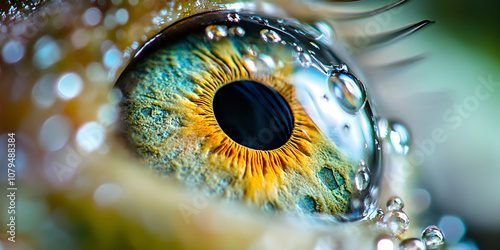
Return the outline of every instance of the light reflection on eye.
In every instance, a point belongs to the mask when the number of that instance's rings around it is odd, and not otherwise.
[[[306,31],[315,29],[292,19],[276,19],[253,13],[221,11],[197,15],[172,25],[147,44],[118,80],[117,86],[123,90],[122,115],[124,135],[129,145],[146,164],[160,175],[171,176],[192,187],[206,189],[211,193],[237,201],[249,201],[265,210],[296,211],[307,214],[326,213],[347,220],[358,220],[369,214],[374,208],[378,183],[380,151],[376,144],[378,139],[374,122],[362,83],[348,71],[347,66],[317,38],[319,30],[312,34]]]

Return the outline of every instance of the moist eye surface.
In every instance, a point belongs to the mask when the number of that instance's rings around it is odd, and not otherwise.
[[[344,65],[341,71],[334,71],[342,62],[319,38],[318,31],[293,19],[276,19],[253,13],[220,11],[200,14],[180,21],[167,28],[144,46],[115,84],[125,94],[121,104],[123,131],[122,135],[131,150],[150,168],[159,175],[175,179],[190,188],[202,189],[219,198],[249,203],[264,210],[275,210],[306,214],[322,213],[332,215],[342,220],[359,220],[374,208],[374,199],[380,173],[374,121],[369,105],[364,99],[345,109],[345,103],[353,103],[350,89],[354,88],[365,97],[363,85]],[[341,96],[332,89],[343,89]],[[330,85],[334,76],[334,88]]]

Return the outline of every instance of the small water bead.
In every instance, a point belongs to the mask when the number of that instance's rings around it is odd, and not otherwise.
[[[369,214],[367,218],[370,220],[374,221],[375,220],[382,220],[382,219],[384,215],[384,213],[382,209],[379,208],[375,210],[370,214]]]
[[[229,13],[227,16],[228,21],[233,22],[239,22],[241,20],[240,16],[236,13]]]
[[[261,38],[266,42],[277,43],[281,41],[281,38],[278,33],[277,33],[273,30],[266,29],[262,29],[260,32]]]
[[[338,72],[340,72],[347,73],[348,71],[348,66],[346,64],[342,63],[338,65],[336,65],[334,66],[334,70]]]
[[[221,25],[210,25],[206,27],[205,31],[206,35],[210,40],[219,39],[227,36],[227,26]]]
[[[399,245],[399,249],[402,250],[425,250],[426,248],[423,242],[416,238],[410,238],[402,241]]]
[[[390,232],[392,234],[398,236],[396,235],[400,235],[403,233],[408,229],[410,221],[406,213],[402,211],[393,211],[385,214],[383,218],[383,223],[385,223],[386,227]]]
[[[362,191],[366,189],[370,181],[370,177],[368,173],[363,169],[361,170],[359,170],[355,177],[355,183],[357,190]]]
[[[424,229],[422,233],[421,238],[422,241],[428,249],[437,249],[441,247],[444,244],[445,240],[443,232],[436,226],[432,225]]]
[[[261,24],[268,25],[269,23],[270,22],[266,19],[261,18],[263,17],[256,16],[252,16],[251,19],[255,20]]]
[[[404,204],[401,198],[396,196],[395,196],[393,197],[392,197],[387,201],[386,208],[388,212],[397,211],[401,211],[404,206]]]
[[[331,75],[329,79],[329,87],[332,94],[336,97],[339,102],[340,106],[348,113],[354,114],[358,112],[364,105],[366,101],[366,93],[363,84],[353,75],[349,73],[342,71],[334,71]]]
[[[393,122],[389,122],[388,126],[387,135],[390,142],[392,146],[396,152],[403,155],[407,154],[407,153],[409,149],[410,139],[409,134],[405,126],[404,126],[399,123]]]
[[[312,63],[312,59],[310,55],[308,53],[304,52],[298,52],[296,55],[296,59],[298,60],[302,67],[307,68],[309,68],[310,67]]]
[[[229,28],[229,34],[233,35],[234,36],[243,36],[245,35],[245,31],[242,27],[236,26],[234,27]]]

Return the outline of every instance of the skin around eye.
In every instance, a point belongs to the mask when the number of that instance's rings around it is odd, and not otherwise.
[[[295,87],[290,82],[293,73],[298,70],[295,47],[281,43],[266,42],[262,37],[262,31],[257,24],[242,20],[235,23],[226,20],[226,16],[243,18],[243,13],[222,12],[218,14],[203,14],[174,25],[146,47],[124,72],[116,84],[123,90],[122,115],[124,135],[129,145],[147,165],[161,175],[172,176],[189,186],[204,189],[219,196],[239,201],[249,201],[266,210],[296,211],[302,213],[322,213],[338,215],[347,213],[355,188],[355,163],[343,154],[341,150],[320,132],[297,99]],[[238,122],[238,118],[215,116],[214,107],[215,95],[225,87],[242,81],[249,81],[267,86],[281,96],[290,108],[290,135],[280,145],[263,150],[245,146],[245,140],[256,140],[258,144],[268,144],[273,137],[279,135],[272,133],[271,118],[254,136],[242,128],[241,142],[230,136],[219,126],[223,121]],[[218,38],[208,37],[212,29],[233,30],[239,27],[246,35],[228,34]],[[260,96],[265,97],[267,93],[249,92],[251,99],[257,102]],[[250,47],[257,64],[246,54]],[[272,111],[273,107],[269,106],[259,112]],[[258,63],[268,62],[265,69]],[[279,132],[285,127],[277,127],[274,131]],[[221,105],[237,105],[234,103],[226,102]],[[246,124],[235,124],[236,129]],[[202,25],[208,22],[219,24]],[[269,65],[279,65],[271,69]],[[266,58],[264,62],[257,58]]]

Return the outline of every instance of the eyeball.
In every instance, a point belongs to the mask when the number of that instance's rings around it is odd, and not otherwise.
[[[251,12],[214,11],[187,18],[171,25],[144,46],[121,75],[116,84],[123,92],[121,107],[122,136],[131,150],[150,168],[159,175],[177,180],[189,188],[203,190],[219,198],[247,203],[266,211],[279,211],[296,214],[319,216],[325,215],[335,221],[356,221],[364,218],[376,208],[381,171],[381,149],[372,107],[363,84],[336,53],[319,39],[321,31],[293,19],[279,19]]]

